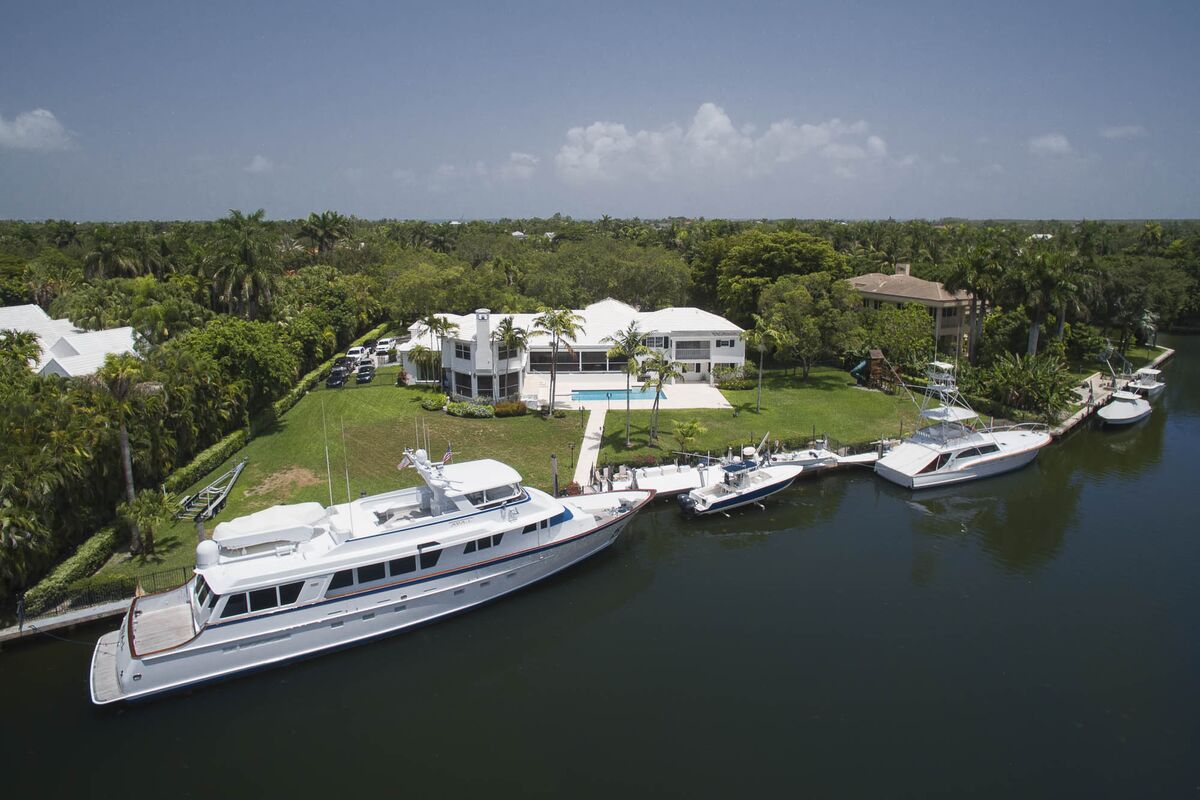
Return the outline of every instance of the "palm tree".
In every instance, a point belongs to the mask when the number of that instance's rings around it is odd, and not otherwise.
[[[126,494],[126,502],[132,505],[135,501],[135,490],[127,421],[136,410],[137,399],[161,391],[161,384],[144,380],[144,363],[138,358],[130,354],[108,356],[103,366],[87,380],[106,395],[111,413],[115,416],[118,427],[118,437]],[[141,552],[142,544],[137,523],[131,522],[131,553]]]
[[[92,248],[83,258],[87,277],[103,279],[113,275],[127,274],[136,275],[139,262],[136,254],[127,244],[111,234],[107,229],[101,228],[96,231]]]
[[[659,407],[663,387],[677,379],[682,375],[679,362],[672,361],[663,354],[658,352],[654,352],[643,364],[643,369],[652,376],[644,383],[642,389],[654,389],[654,397],[649,435],[651,442],[657,441],[658,431]]]
[[[543,307],[539,316],[535,318],[534,328],[551,335],[551,374],[549,408],[549,414],[553,416],[557,373],[557,356],[560,346],[565,346],[570,354],[574,352],[570,346],[578,335],[585,332],[582,326],[583,317],[568,309],[557,310]]]
[[[169,520],[174,509],[167,495],[153,489],[145,489],[137,493],[134,500],[125,502],[119,505],[118,512],[130,526],[131,530],[140,531],[143,551],[149,553],[154,551],[154,532]]]
[[[518,354],[527,348],[529,335],[525,329],[515,326],[513,322],[513,317],[509,316],[502,319],[499,324],[496,331],[496,338],[501,348],[505,350],[507,354],[505,361],[505,374],[509,373],[511,355],[514,351]]]
[[[626,377],[626,448],[631,446],[630,434],[631,414],[631,377],[638,373],[639,367],[638,357],[650,353],[650,349],[643,343],[643,334],[636,321],[631,321],[625,329],[618,330],[614,335],[605,337],[600,341],[612,345],[607,353],[607,358],[626,358],[625,371]]]
[[[346,237],[349,233],[349,222],[347,218],[335,211],[330,210],[319,213],[310,213],[307,219],[301,226],[299,236],[307,239],[313,243],[319,253],[324,253],[334,249],[338,241]]]
[[[264,221],[265,210],[260,209],[248,215],[232,209],[228,216],[217,221],[222,233],[219,261],[212,275],[229,313],[233,313],[236,304],[243,309],[248,319],[255,317],[260,306],[270,303],[274,286],[280,272],[276,249],[271,241]]]
[[[766,350],[778,343],[782,337],[782,333],[770,322],[757,314],[751,314],[755,324],[753,328],[744,332],[743,337],[748,345],[758,350],[760,356],[759,360],[758,379],[756,403],[756,413],[761,412],[761,392],[763,368]]]
[[[1022,254],[1016,277],[1021,295],[1030,318],[1030,327],[1026,354],[1031,356],[1037,353],[1040,331],[1046,320],[1050,309],[1061,300],[1060,287],[1063,275],[1067,272],[1068,254],[1061,250],[1048,251],[1039,249]]]
[[[41,346],[36,333],[32,332],[13,329],[0,330],[0,351],[6,360],[23,365],[26,369],[32,364],[36,364],[41,355]]]
[[[440,353],[415,343],[409,350],[407,356],[409,361],[419,372],[419,380],[430,380],[436,377],[441,363]]]

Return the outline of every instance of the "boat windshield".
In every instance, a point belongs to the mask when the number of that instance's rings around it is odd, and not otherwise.
[[[520,483],[513,483],[480,491],[468,493],[466,497],[471,504],[477,507],[487,506],[495,503],[499,503],[519,497],[522,492]]]

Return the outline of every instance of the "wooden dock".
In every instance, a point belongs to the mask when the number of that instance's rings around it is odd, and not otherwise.
[[[8,642],[23,640],[49,632],[70,629],[80,625],[123,615],[128,609],[132,600],[131,598],[73,610],[28,621],[21,627],[16,626],[0,629],[0,646]]]
[[[1076,388],[1083,404],[1081,408],[1055,426],[1051,427],[1051,434],[1056,440],[1063,437],[1093,415],[1100,408],[1110,402],[1113,392],[1123,387],[1127,382],[1096,371]],[[1162,348],[1162,352],[1146,366],[1154,369],[1174,356],[1175,350],[1170,348]]]

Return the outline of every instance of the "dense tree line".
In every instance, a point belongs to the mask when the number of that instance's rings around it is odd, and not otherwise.
[[[25,368],[36,342],[8,333],[0,344],[0,482],[0,594],[28,585],[60,554],[111,517],[130,487],[154,487],[169,471],[259,412],[291,386],[301,372],[334,354],[358,333],[384,317],[401,326],[434,312],[466,313],[480,306],[503,312],[574,308],[610,296],[645,309],[690,303],[723,314],[749,329],[753,352],[807,368],[817,360],[857,355],[870,346],[884,347],[895,362],[916,366],[933,347],[919,309],[864,312],[841,278],[912,263],[915,274],[972,291],[981,323],[970,360],[998,375],[1044,374],[1041,356],[1080,358],[1103,347],[1105,334],[1124,347],[1148,327],[1200,321],[1200,224],[1193,222],[874,221],[573,219],[566,217],[463,222],[365,221],[326,210],[298,220],[269,220],[261,209],[201,222],[84,223],[0,221],[0,302],[32,303],[90,330],[130,324],[137,331],[139,358],[112,362],[95,380],[41,379]]]

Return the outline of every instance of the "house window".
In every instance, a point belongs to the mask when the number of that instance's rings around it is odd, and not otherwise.
[[[497,360],[504,361],[517,358],[520,352],[519,348],[511,348],[500,346],[497,351]]]
[[[644,340],[647,347],[659,349],[667,349],[670,345],[670,338],[667,336],[647,336]]]
[[[457,395],[465,397],[473,397],[474,393],[472,387],[471,377],[470,374],[454,371],[454,390]]]
[[[948,318],[957,316],[958,312],[958,307],[947,307],[942,310],[942,318]]]
[[[519,394],[519,372],[511,372],[500,376],[499,393],[499,397],[509,397]]]
[[[582,367],[584,372],[604,372],[607,368],[608,361],[606,352],[602,351],[586,351],[581,353]]]
[[[470,360],[471,356],[471,347],[469,344],[457,343],[455,345],[455,357],[459,359]]]
[[[477,389],[476,394],[481,397],[492,398],[492,375],[478,375],[476,378]]]
[[[733,348],[736,344],[736,339],[717,339],[715,343],[717,348]]]
[[[675,345],[675,358],[679,360],[695,360],[700,359],[705,360],[710,357],[710,345],[708,341],[704,340],[698,340],[694,341],[677,341]]]

